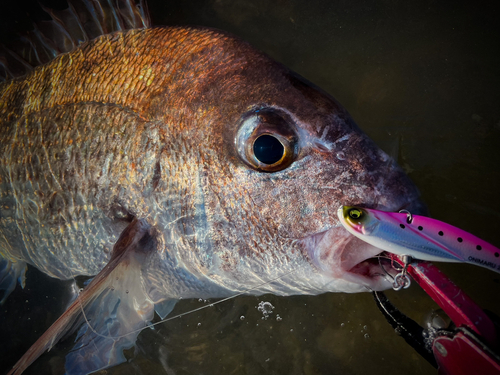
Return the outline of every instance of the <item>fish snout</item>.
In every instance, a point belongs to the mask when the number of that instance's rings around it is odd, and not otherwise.
[[[365,153],[364,157],[359,163],[365,167],[365,173],[360,173],[359,183],[366,187],[365,194],[365,200],[361,204],[368,208],[394,212],[402,210],[406,210],[414,214],[425,214],[427,211],[425,204],[420,200],[420,193],[418,189],[406,172],[399,166],[395,160],[380,149],[369,139],[365,139],[363,143],[365,148],[372,146],[378,149]]]
[[[420,198],[420,192],[414,183],[401,167],[391,158],[380,150],[377,152],[369,153],[363,156],[354,155],[351,160],[351,168],[354,173],[349,173],[351,180],[341,181],[345,192],[345,200],[342,204],[348,206],[357,206],[385,211],[397,212],[401,210],[406,210],[414,214],[427,215],[427,208]]]

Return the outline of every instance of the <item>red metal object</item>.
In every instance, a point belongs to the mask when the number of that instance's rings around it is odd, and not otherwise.
[[[460,330],[451,337],[443,336],[438,336],[433,343],[433,352],[439,367],[439,373],[445,375],[489,375],[500,374],[500,366],[493,353],[490,352],[488,346],[482,345],[475,337],[465,330]]]
[[[432,264],[427,262],[418,262],[407,265],[407,272],[444,311],[454,323],[458,330],[448,335],[437,336],[433,342],[433,352],[439,367],[439,373],[449,375],[474,374],[489,375],[500,374],[500,360],[491,348],[498,347],[497,334],[494,324],[482,309],[444,274]],[[391,258],[400,265],[405,265],[399,256],[391,254]]]

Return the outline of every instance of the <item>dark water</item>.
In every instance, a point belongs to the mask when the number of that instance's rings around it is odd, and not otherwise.
[[[475,2],[321,1],[188,1],[157,1],[149,1],[154,24],[197,24],[228,30],[248,41],[330,93],[346,107],[363,130],[385,150],[398,159],[419,188],[432,216],[469,231],[500,247],[500,73],[500,28],[494,7]],[[313,297],[241,297],[158,326],[155,331],[147,330],[140,335],[138,353],[130,352],[131,361],[108,371],[113,374],[431,374],[438,373],[397,336],[378,311],[370,294],[326,294]],[[27,288],[16,292],[1,309],[0,370],[12,365],[61,311],[65,298],[61,285],[30,269]],[[481,306],[500,315],[500,276],[490,271],[469,265],[443,264],[440,268]],[[416,285],[407,290],[387,294],[403,311],[422,323],[425,315],[436,306]],[[33,15],[37,4],[9,3],[10,8],[1,12],[1,31],[3,35],[26,22],[26,11]],[[72,344],[64,342],[42,357],[27,373],[60,373],[64,355]],[[269,301],[276,308],[266,321],[256,307],[260,301]],[[197,301],[182,301],[175,309],[181,313],[205,304]]]

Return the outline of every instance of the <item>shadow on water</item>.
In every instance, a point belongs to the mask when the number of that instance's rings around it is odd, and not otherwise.
[[[154,24],[198,24],[228,30],[248,41],[330,93],[348,109],[362,129],[384,149],[396,157],[418,186],[433,216],[471,232],[500,247],[500,200],[498,196],[500,177],[500,79],[499,26],[492,6],[456,2],[330,1],[234,1],[224,0],[172,2],[157,0],[149,3]],[[113,374],[157,373],[176,374],[426,374],[437,373],[395,334],[378,311],[370,294],[327,294],[313,297],[241,297],[144,331],[139,338],[139,350],[129,353],[130,361],[106,372]],[[0,369],[12,364],[62,311],[65,299],[62,284],[29,269],[27,289],[17,291],[1,309]],[[440,267],[481,306],[500,315],[500,275],[473,266],[448,264]],[[420,322],[435,306],[416,285],[408,290],[387,295],[404,311]],[[34,16],[37,8],[36,1],[29,1],[28,8],[14,2],[1,12],[1,32],[4,40],[14,28],[22,28],[27,12]],[[67,341],[44,356],[25,373],[59,373],[65,352],[72,346]],[[266,321],[256,307],[260,301],[269,301],[276,308]],[[179,303],[175,312],[188,311],[205,303],[192,300]],[[62,7],[65,1],[57,1],[54,6]]]

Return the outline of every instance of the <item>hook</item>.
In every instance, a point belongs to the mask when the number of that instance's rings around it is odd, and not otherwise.
[[[411,284],[411,280],[408,274],[407,273],[407,269],[408,265],[412,263],[413,259],[411,256],[407,255],[403,255],[402,258],[404,265],[404,266],[403,270],[396,275],[394,279],[393,286],[394,291],[398,291],[402,289],[407,289],[409,288]]]

